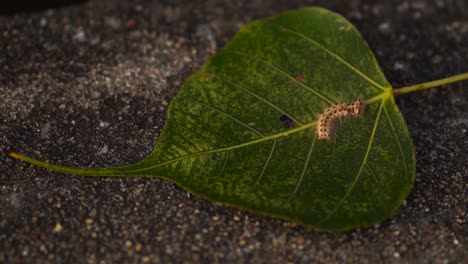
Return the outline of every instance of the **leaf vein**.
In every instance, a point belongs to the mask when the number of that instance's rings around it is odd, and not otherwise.
[[[378,110],[371,134],[369,142],[362,162],[358,171],[351,185],[348,190],[338,204],[327,215],[327,216],[317,223],[317,225],[319,225],[327,220],[333,215],[335,214],[338,209],[342,206],[344,202],[349,196],[354,189],[360,177],[367,162],[368,156],[372,147],[378,125],[380,118],[383,106],[385,100],[382,100]]]
[[[331,105],[334,104],[333,100],[332,100],[326,96],[320,93],[314,89],[306,85],[295,78],[281,68],[275,65],[250,54],[238,51],[227,51],[227,52],[235,54],[251,59],[258,61],[266,65],[285,76],[291,80],[295,83],[299,84],[302,87],[308,90],[326,102]]]
[[[201,105],[211,109],[222,114],[226,116],[237,123],[245,127],[250,130],[256,134],[261,137],[263,137],[263,134],[257,130],[245,123],[231,115],[224,111],[212,106],[205,103],[201,101],[195,100],[194,101],[195,102],[197,102]]]
[[[291,201],[292,199],[296,194],[302,184],[305,173],[307,171],[311,156],[312,153],[315,145],[316,139],[316,134],[314,134],[314,137],[312,141],[311,146],[308,153],[305,163],[300,176],[294,190],[288,199],[288,201]]]
[[[229,149],[226,153],[226,156],[224,160],[222,168],[218,177],[219,178],[221,178],[223,175],[225,171],[226,166],[229,159],[230,151]]]
[[[386,107],[384,107],[384,111],[391,127],[393,134],[397,142],[401,155],[403,160],[403,164],[405,172],[405,178],[408,178],[408,172],[407,168],[406,159],[401,145],[400,140],[396,133],[396,131],[391,120],[387,111]]]
[[[372,177],[375,182],[376,187],[378,192],[381,194],[385,193],[384,192],[381,188],[380,183],[374,171],[370,166],[371,165],[367,164],[365,165],[368,170],[370,173]]]
[[[277,141],[277,139],[275,139],[273,140],[273,144],[272,146],[268,157],[261,172],[251,189],[250,192],[252,192],[256,187],[263,177],[264,174],[270,162],[276,147]]]
[[[386,88],[379,84],[371,78],[366,75],[363,73],[358,69],[338,55],[325,47],[319,43],[315,40],[304,34],[291,29],[283,25],[271,22],[272,25],[275,25],[292,34],[296,35],[305,39],[309,41],[317,47],[322,50],[328,54],[339,62],[343,64],[367,81],[378,89],[381,90],[385,91],[387,89]]]
[[[263,102],[270,106],[281,113],[287,116],[292,120],[299,125],[303,124],[300,122],[295,118],[291,115],[287,113],[279,107],[275,105],[275,104],[253,92],[248,89],[243,87],[240,85],[221,76],[211,73],[203,73],[206,75],[210,77],[216,78],[220,80],[228,83],[246,92],[250,95]]]
[[[229,138],[228,137],[232,139],[239,140],[239,138],[236,138],[231,135],[227,133],[223,133],[221,130],[220,133],[224,134],[222,135],[220,134],[216,131],[215,131],[210,127],[203,122],[197,122],[198,116],[194,115],[193,113],[187,112],[186,115],[191,117],[191,119],[189,119],[190,124],[193,126],[198,126],[211,134],[221,141],[225,144],[229,144],[229,141],[223,137]]]
[[[184,130],[193,135],[194,135],[200,139],[205,142],[214,149],[215,149],[220,146],[218,146],[206,137],[188,127],[177,124],[176,124],[178,127]]]

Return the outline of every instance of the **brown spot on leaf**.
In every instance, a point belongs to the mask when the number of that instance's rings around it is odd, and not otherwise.
[[[296,74],[296,80],[301,81],[305,80],[304,79],[304,76],[302,74],[298,74],[297,76]]]

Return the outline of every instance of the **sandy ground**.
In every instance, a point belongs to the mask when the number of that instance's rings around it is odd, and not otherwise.
[[[394,87],[422,82],[468,71],[468,4],[464,1],[403,1],[384,4],[368,4],[375,1],[286,1],[182,1],[117,1],[105,0],[62,8],[0,17],[0,147],[13,147],[16,151],[55,163],[76,166],[103,166],[128,164],[141,159],[151,151],[163,126],[168,104],[188,76],[197,70],[209,56],[226,43],[244,23],[287,10],[309,5],[320,5],[341,13],[356,25],[375,53],[387,77]],[[102,262],[203,262],[330,263],[334,262],[387,263],[461,263],[468,258],[468,98],[468,82],[399,97],[397,102],[407,122],[416,147],[417,176],[413,191],[396,215],[376,226],[342,233],[323,233],[289,222],[218,205],[194,196],[171,183],[158,179],[86,178],[55,173],[19,162],[0,153],[0,263],[58,262],[63,263]]]

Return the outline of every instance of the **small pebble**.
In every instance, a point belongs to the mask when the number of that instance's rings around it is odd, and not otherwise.
[[[133,244],[130,240],[126,240],[125,243],[125,247],[130,248],[131,248]]]
[[[380,24],[379,25],[378,27],[381,32],[388,32],[390,29],[390,24],[389,22],[385,22]]]
[[[86,36],[84,32],[83,31],[79,31],[75,33],[72,37],[72,39],[77,41],[80,42],[85,42],[86,40]]]
[[[54,228],[53,231],[55,233],[60,233],[63,229],[62,225],[59,223],[57,223]]]
[[[143,246],[141,243],[136,243],[134,247],[135,251],[140,252],[142,250]]]
[[[39,26],[42,27],[43,27],[47,26],[47,22],[48,23],[46,18],[42,17],[43,18],[40,18],[39,22]]]

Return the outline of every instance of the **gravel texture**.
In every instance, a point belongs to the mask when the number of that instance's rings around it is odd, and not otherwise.
[[[394,87],[423,82],[468,71],[468,4],[464,1],[386,1],[378,4],[373,1],[213,1],[140,1],[104,0],[66,7],[0,17],[0,146],[55,163],[73,166],[107,166],[122,165],[138,161],[151,151],[163,126],[168,104],[188,76],[197,70],[207,58],[228,42],[242,25],[253,20],[303,6],[319,5],[341,13],[357,26],[375,53],[387,77]],[[0,154],[0,263],[56,262],[60,263],[129,262],[223,263],[227,262],[306,263],[356,262],[363,263],[462,263],[468,259],[468,82],[398,97],[397,102],[407,122],[416,147],[417,173],[414,188],[402,207],[393,217],[373,227],[338,233],[318,232],[300,225],[215,204],[192,195],[173,184],[163,180],[143,178],[87,178],[56,173],[23,163]]]

